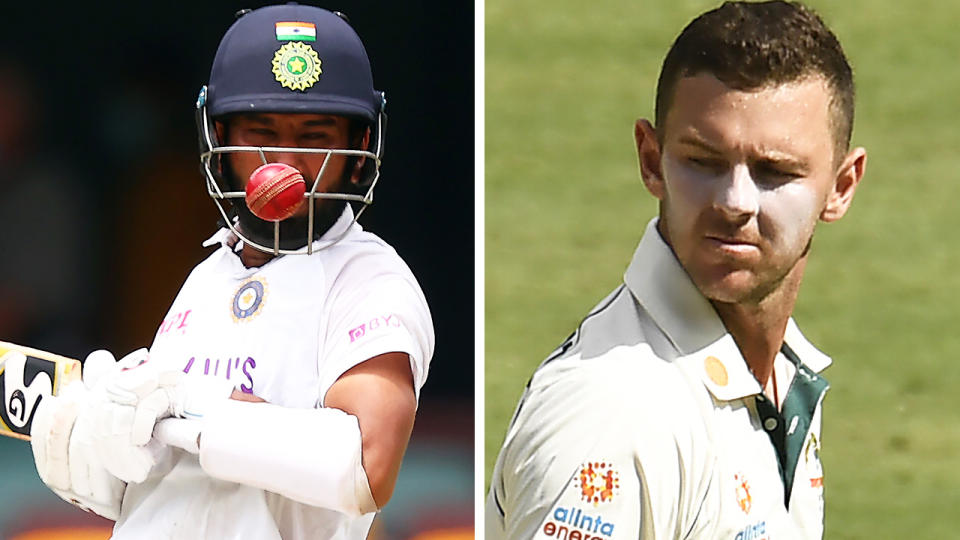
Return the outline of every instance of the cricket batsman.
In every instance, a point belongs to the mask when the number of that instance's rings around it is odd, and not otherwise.
[[[829,385],[821,373],[832,361],[805,339],[792,316],[817,223],[837,221],[846,213],[865,170],[866,150],[850,147],[854,107],[854,81],[840,42],[815,13],[798,2],[727,2],[687,24],[666,54],[658,81],[654,121],[637,120],[635,139],[644,186],[659,202],[659,215],[648,224],[620,285],[596,306],[575,331],[535,372],[521,399],[495,465],[486,506],[487,538],[612,540],[617,539],[821,539],[824,532],[824,474],[820,460],[822,403]]]
[[[432,316],[417,281],[398,254],[380,238],[362,229],[356,217],[371,200],[380,172],[386,125],[384,93],[375,90],[365,47],[344,16],[315,7],[287,4],[240,12],[218,46],[208,84],[201,90],[196,110],[205,185],[224,221],[223,227],[205,243],[215,251],[191,271],[149,347],[116,362],[103,350],[86,360],[83,382],[71,385],[58,397],[43,400],[32,425],[32,446],[40,478],[64,499],[115,521],[114,539],[170,538],[365,539],[376,512],[390,499],[414,421],[420,389],[425,382],[434,346]],[[155,434],[171,418],[181,418],[176,445]]]

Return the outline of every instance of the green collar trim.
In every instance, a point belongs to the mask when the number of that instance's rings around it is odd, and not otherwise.
[[[827,380],[803,364],[792,349],[785,342],[780,350],[796,367],[796,371],[780,411],[761,393],[756,397],[756,404],[762,427],[767,433],[776,451],[781,477],[784,487],[784,504],[789,509],[790,496],[796,467],[809,431],[812,420],[817,407],[829,387]]]

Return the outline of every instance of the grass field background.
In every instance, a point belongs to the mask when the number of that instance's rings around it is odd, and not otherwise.
[[[929,1],[853,0],[831,1],[810,1],[839,36],[854,67],[858,89],[854,144],[868,148],[867,174],[848,215],[838,223],[819,227],[795,316],[808,338],[836,360],[826,374],[833,387],[827,396],[822,455],[826,473],[827,539],[956,538],[960,521],[960,330],[960,238],[960,55],[960,4]],[[575,328],[582,316],[618,283],[645,225],[657,208],[640,183],[631,136],[636,117],[652,117],[653,95],[661,59],[678,32],[692,17],[718,3],[689,0],[656,1],[486,0],[485,68],[486,146],[485,464],[487,482],[513,408],[526,382],[538,363]]]

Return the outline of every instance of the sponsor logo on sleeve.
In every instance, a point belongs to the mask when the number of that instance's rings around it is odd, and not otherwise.
[[[347,332],[351,344],[363,338],[369,334],[391,328],[397,328],[401,327],[400,318],[394,314],[383,316],[375,317],[369,321],[351,329]]]
[[[542,539],[569,540],[608,540],[614,536],[615,522],[608,518],[613,507],[609,504],[619,499],[620,481],[618,472],[610,461],[603,460],[584,462],[577,468],[550,511],[541,523],[535,538]]]
[[[610,464],[601,461],[584,463],[581,467],[578,474],[574,479],[575,484],[580,488],[582,501],[592,503],[595,508],[602,503],[610,502],[619,491],[619,475]]]
[[[603,516],[598,513],[588,513],[577,507],[572,507],[557,506],[552,510],[551,514],[541,528],[539,538],[555,538],[563,540],[605,540],[611,538],[614,532],[615,526],[613,522],[604,520]]]
[[[162,322],[156,334],[156,338],[163,337],[169,335],[184,335],[187,330],[189,316],[192,312],[192,308],[187,310],[177,312],[171,315]]]

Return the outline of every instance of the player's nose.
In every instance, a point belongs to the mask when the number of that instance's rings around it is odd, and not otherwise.
[[[287,151],[279,151],[277,152],[267,152],[265,155],[267,162],[283,163],[296,169],[300,172],[307,184],[308,190],[317,172],[315,170],[311,171],[308,158],[309,154],[299,152]],[[292,146],[284,146],[284,148],[296,148]]]
[[[757,214],[759,209],[759,191],[748,166],[744,164],[737,164],[730,171],[723,180],[717,183],[714,196],[713,207],[730,220],[740,220],[747,219]]]

